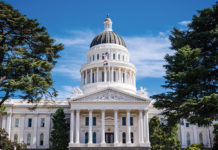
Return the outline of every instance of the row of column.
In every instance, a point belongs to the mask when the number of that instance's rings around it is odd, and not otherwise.
[[[93,69],[89,69],[89,73],[88,70],[83,71],[81,74],[82,77],[81,82],[82,85],[86,85],[86,84],[95,82],[103,82],[102,79],[103,77],[104,79],[104,82],[107,82],[109,78],[109,82],[117,82],[126,83],[131,85],[135,85],[135,73],[132,71],[127,71],[127,69],[126,68],[123,72],[119,67],[118,70],[115,70],[114,67],[102,67],[104,68],[100,71],[99,67],[98,66],[94,72]],[[102,71],[104,71],[104,77],[102,75]],[[100,74],[101,80],[101,81],[100,80],[99,76]],[[108,71],[109,73],[109,77],[107,77],[108,75]],[[114,73],[115,71],[115,75],[114,77]],[[93,77],[94,78],[94,82],[93,79]],[[94,73],[94,77],[93,76]],[[124,73],[124,77],[123,75]],[[114,78],[115,76],[115,80]]]
[[[148,118],[148,114],[147,109],[144,114],[144,120],[143,117],[143,110],[140,110],[139,113],[139,144],[149,144],[149,131]],[[114,110],[114,142],[115,146],[119,143],[118,136],[118,110]],[[79,134],[80,128],[80,110],[76,110],[76,131],[75,135],[76,137],[75,144],[79,144],[80,142],[80,132]],[[104,145],[105,143],[105,110],[101,110],[101,118],[102,116],[101,123],[101,144]],[[127,144],[131,144],[131,134],[130,115],[130,110],[127,110]],[[74,144],[74,110],[71,111],[70,136],[70,143],[73,144]],[[92,114],[93,110],[89,110],[89,139],[88,144],[92,144]]]

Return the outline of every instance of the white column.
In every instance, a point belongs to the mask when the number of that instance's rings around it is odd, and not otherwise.
[[[97,67],[96,75],[96,79],[97,81],[95,82],[99,82],[99,68]]]
[[[6,115],[3,115],[2,118],[2,128],[6,130]]]
[[[119,73],[118,77],[118,79],[119,77],[118,82],[122,82],[121,77],[121,68],[119,68],[118,73]]]
[[[102,120],[101,133],[101,144],[104,145],[105,143],[105,110],[102,110],[101,114],[102,112]]]
[[[196,125],[195,124],[193,128],[194,134],[194,144],[198,144],[198,137]]]
[[[179,125],[181,132],[181,140],[180,138],[181,143],[181,147],[184,148],[185,148],[185,140],[184,129],[184,125]]]
[[[12,117],[12,113],[11,111],[7,118],[7,128],[8,134],[8,138],[11,139],[11,127]]]
[[[139,142],[140,144],[144,144],[144,137],[143,132],[144,134],[143,129],[143,112],[141,109],[139,112]]]
[[[80,136],[79,138],[80,130],[79,132],[80,128],[80,110],[76,110],[76,143],[79,144],[80,142]]]
[[[144,119],[144,129],[145,139],[145,143],[149,145],[150,145],[149,134],[149,129],[148,116],[148,110],[145,110]]]
[[[23,114],[21,121],[22,121],[21,128],[21,137],[20,141],[21,143],[25,141],[25,132],[24,134],[25,126],[25,114]]]
[[[93,72],[91,68],[90,71],[90,83],[94,83],[92,81],[93,76],[92,78],[93,75]]]
[[[114,130],[115,136],[114,135],[115,140],[114,141],[115,145],[119,143],[118,140],[118,110],[114,110],[114,121],[115,129],[114,127],[115,132]]]
[[[112,66],[111,73],[111,82],[114,82],[114,75],[113,77],[114,72],[114,68]]]
[[[127,110],[127,144],[131,144],[131,132],[130,119],[130,110]]]
[[[70,125],[70,143],[74,143],[74,110],[71,111]]]
[[[92,123],[93,125],[92,120],[92,110],[89,110],[89,139],[88,144],[92,144]]]
[[[107,74],[106,67],[104,67],[104,82],[108,81],[107,80]]]
[[[127,80],[127,69],[125,69],[125,83],[127,84],[128,83]]]
[[[37,146],[37,135],[38,121],[38,114],[35,114],[34,119],[34,123],[33,128],[34,126],[33,140],[33,145],[35,149]]]
[[[87,81],[88,78],[87,77],[87,69],[85,72],[85,84],[89,83]]]

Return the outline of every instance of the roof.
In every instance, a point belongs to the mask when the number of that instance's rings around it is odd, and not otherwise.
[[[125,48],[126,46],[126,45],[123,39],[116,33],[112,31],[105,31],[101,33],[96,36],[93,40],[90,45],[90,47],[92,47],[99,44],[110,43],[112,43],[124,46]]]

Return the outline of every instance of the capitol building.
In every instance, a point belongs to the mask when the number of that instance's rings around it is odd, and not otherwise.
[[[108,15],[104,22],[104,31],[99,34],[94,38],[86,55],[87,61],[80,69],[81,77],[81,88],[74,88],[72,96],[68,99],[64,100],[41,100],[35,110],[28,109],[35,105],[22,100],[10,99],[5,102],[7,114],[2,118],[0,127],[4,128],[9,133],[8,137],[13,141],[22,142],[26,143],[28,149],[48,149],[50,144],[49,139],[53,124],[51,119],[58,107],[64,108],[66,118],[70,125],[70,135],[69,150],[86,149],[126,149],[149,150],[151,146],[149,138],[149,121],[153,116],[157,116],[161,119],[160,110],[155,109],[152,104],[156,101],[148,98],[147,94],[143,88],[136,90],[136,67],[130,61],[130,55],[124,41],[121,36],[112,31],[112,22]],[[194,143],[203,143],[206,147],[211,147],[213,140],[213,128],[209,127],[205,128],[190,124],[183,119],[183,123],[179,125],[178,133],[178,137],[181,142],[182,149]]]

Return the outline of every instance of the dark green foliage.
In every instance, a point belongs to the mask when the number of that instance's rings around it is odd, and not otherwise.
[[[180,150],[180,147],[179,142],[177,138],[177,130],[178,130],[177,126],[170,127],[168,124],[161,124],[160,119],[159,121],[158,117],[154,116],[150,121],[149,124],[149,128],[150,140],[152,148],[152,150]]]
[[[174,124],[179,123],[181,118],[185,118],[191,123],[205,126],[210,125],[214,120],[218,119],[218,97],[217,88],[218,70],[217,71],[218,54],[218,3],[211,8],[208,8],[201,11],[198,11],[199,15],[194,15],[192,21],[189,25],[187,30],[182,31],[176,28],[172,32],[170,38],[172,46],[172,50],[175,52],[172,56],[166,54],[165,59],[167,63],[164,67],[166,68],[165,85],[162,86],[167,89],[168,92],[157,95],[151,96],[158,101],[153,105],[159,109],[164,109],[163,115],[167,116],[169,123]]]
[[[18,97],[29,100],[30,102],[41,99],[44,96],[56,96],[56,91],[52,87],[53,82],[52,80],[51,71],[56,63],[56,59],[59,58],[58,52],[63,49],[63,44],[55,44],[54,39],[50,38],[49,34],[46,31],[46,27],[41,27],[37,20],[33,19],[29,19],[24,15],[20,14],[18,10],[15,10],[12,6],[0,1],[0,96],[0,106],[4,101],[13,96]]]
[[[20,144],[19,143],[10,141],[7,137],[8,137],[8,136],[7,132],[3,129],[0,128],[0,149],[5,150],[14,150],[15,145],[16,147],[16,149],[19,150],[26,150],[26,145],[24,143]]]
[[[207,148],[206,148],[201,144],[194,144],[189,146],[184,150],[207,150]]]
[[[213,150],[217,150],[218,148],[218,123],[214,124],[214,132],[213,130],[214,136],[214,141]]]
[[[51,142],[50,150],[67,150],[68,145],[69,141],[69,124],[66,123],[65,115],[64,112],[63,108],[58,108],[55,114],[54,114],[52,118],[53,124],[53,128],[51,132],[50,142]]]

